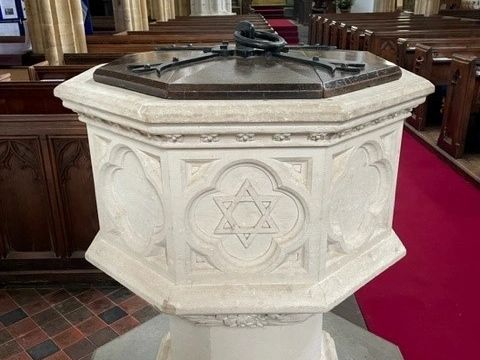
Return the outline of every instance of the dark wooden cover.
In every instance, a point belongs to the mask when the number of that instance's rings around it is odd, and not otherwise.
[[[321,68],[275,57],[255,56],[245,58],[237,57],[220,57],[166,71],[159,77],[156,72],[144,73],[135,73],[128,69],[128,65],[141,64],[150,64],[171,62],[173,58],[184,59],[202,54],[199,50],[179,50],[150,52],[127,55],[96,70],[94,74],[95,81],[159,97],[173,99],[245,99],[268,98],[321,98],[335,96],[395,80],[401,77],[401,71],[399,67],[381,58],[367,52],[353,51],[293,49],[287,55],[310,58],[317,57],[323,60],[347,61],[361,63],[365,63],[366,67],[357,73],[342,72],[337,70],[334,75]]]

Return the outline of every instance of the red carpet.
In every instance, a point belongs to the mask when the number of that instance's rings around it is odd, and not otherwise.
[[[405,133],[401,158],[394,227],[408,250],[407,257],[358,292],[357,297],[369,328],[373,332],[399,345],[406,360],[475,360],[480,358],[480,190],[457,173],[445,162],[409,134]]]
[[[298,29],[296,25],[291,20],[285,19],[267,19],[268,22],[272,28],[290,44],[298,44],[299,40]]]
[[[254,10],[258,13],[265,17],[266,19],[275,18],[282,18],[284,13],[283,8],[285,7],[283,6],[253,6]]]

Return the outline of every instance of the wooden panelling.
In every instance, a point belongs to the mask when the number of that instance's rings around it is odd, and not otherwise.
[[[84,254],[99,228],[86,128],[78,119],[77,115],[64,108],[59,99],[53,96],[54,82],[41,82],[19,83],[1,83],[0,88],[0,101],[7,113],[0,114],[0,257],[0,282],[11,281],[19,277],[25,280],[53,281],[68,278],[67,274],[75,274],[77,280],[99,279],[103,280],[107,278],[84,260]]]

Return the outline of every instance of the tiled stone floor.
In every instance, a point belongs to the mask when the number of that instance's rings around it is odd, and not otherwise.
[[[154,317],[158,312],[146,302],[123,287],[78,287],[74,288],[62,287],[55,288],[8,288],[0,289],[0,359],[17,360],[38,360],[42,359],[55,360],[89,360],[95,349],[142,323]]]

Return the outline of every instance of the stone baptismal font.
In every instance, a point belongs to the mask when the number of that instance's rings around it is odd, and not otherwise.
[[[287,45],[276,34],[256,31],[247,23],[240,23],[235,34],[236,44],[221,44],[212,48],[178,47],[127,56],[77,76],[57,87],[55,94],[87,124],[101,230],[86,254],[89,261],[162,311],[170,329],[157,342],[159,360],[311,360],[374,359],[365,345],[346,353],[347,338],[329,333],[325,319],[326,313],[405,255],[405,249],[392,228],[393,208],[403,124],[413,108],[422,103],[433,88],[429,82],[369,53]]]

